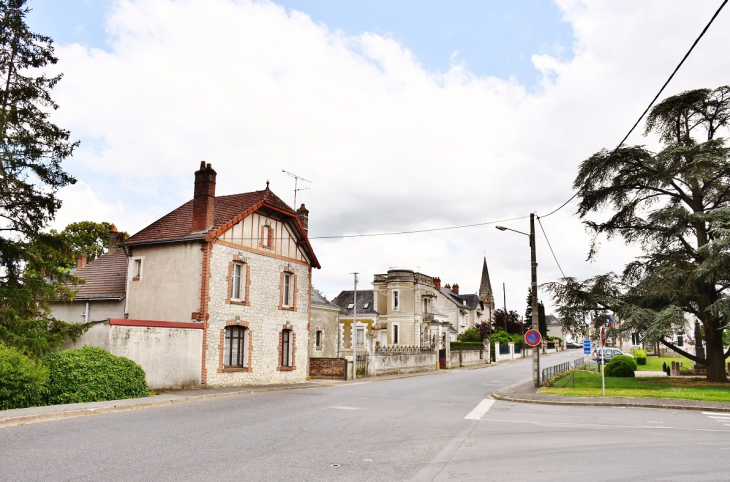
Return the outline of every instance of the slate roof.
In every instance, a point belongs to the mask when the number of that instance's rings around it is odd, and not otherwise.
[[[332,308],[339,309],[340,307],[332,302],[327,300],[318,290],[312,288],[311,301],[312,306],[319,306],[328,308]]]
[[[456,294],[453,290],[446,288],[441,287],[440,292],[457,305],[462,308],[475,309],[479,308],[479,299],[478,295],[472,294],[464,294],[462,295]],[[466,301],[466,305],[464,305],[463,301]]]
[[[466,294],[462,295],[459,295],[461,298],[466,300],[467,301],[467,305],[469,308],[474,310],[479,308],[480,299],[478,295],[474,294]]]
[[[319,264],[299,219],[296,212],[270,190],[267,185],[266,190],[223,196],[215,196],[214,201],[214,221],[212,227],[205,231],[192,231],[193,201],[192,199],[133,235],[120,245],[130,246],[181,241],[204,240],[213,239],[248,214],[262,207],[270,208],[291,217],[300,234],[305,240],[305,248],[310,256],[313,266],[320,268]]]
[[[357,290],[357,315],[367,315],[378,314],[374,309],[373,298],[373,290]],[[331,301],[340,307],[340,313],[344,315],[348,315],[352,316],[354,308],[348,308],[349,305],[353,303],[354,291],[350,290],[348,291],[343,291]],[[367,303],[368,307],[364,308]]]
[[[78,277],[86,280],[86,283],[76,286],[77,294],[74,300],[90,300],[104,298],[123,299],[126,292],[127,264],[127,258],[125,254],[122,250],[115,250],[99,257],[81,269],[75,270],[74,275]]]

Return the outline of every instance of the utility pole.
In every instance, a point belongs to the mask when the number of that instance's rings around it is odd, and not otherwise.
[[[503,297],[504,313],[505,319],[504,317],[505,332],[507,332],[507,316],[506,297],[506,291],[505,284],[503,281]]]
[[[302,177],[282,169],[282,173],[283,172],[292,177],[295,179],[294,196],[294,203],[292,207],[295,209],[297,209],[296,203],[297,193],[299,191],[311,189],[309,187],[305,188],[298,188],[298,181],[301,180],[311,184],[311,181],[309,181]]]
[[[539,325],[538,303],[537,296],[537,274],[536,245],[535,238],[534,213],[530,213],[530,232],[531,262],[531,280],[532,302],[532,328],[537,329]],[[533,380],[535,389],[540,387],[540,366],[539,355],[540,347],[533,347]]]
[[[357,315],[357,291],[358,273],[354,271],[354,281],[353,304],[353,312],[352,335],[353,359],[353,366],[352,370],[353,380],[356,380],[357,358],[356,347],[357,327],[356,329]]]

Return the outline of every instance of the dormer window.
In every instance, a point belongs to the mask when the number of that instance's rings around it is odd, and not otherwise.
[[[363,307],[364,309],[368,309],[369,305],[369,303],[365,303]]]
[[[348,309],[353,309],[354,307],[354,303],[350,303],[349,305],[348,303]]]

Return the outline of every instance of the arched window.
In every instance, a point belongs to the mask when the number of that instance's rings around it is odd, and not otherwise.
[[[224,359],[223,363],[226,368],[230,367],[241,368],[245,367],[248,361],[247,346],[247,342],[248,331],[245,327],[235,326],[229,326],[225,328],[225,340]]]

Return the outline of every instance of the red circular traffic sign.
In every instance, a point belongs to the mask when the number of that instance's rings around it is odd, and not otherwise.
[[[539,345],[542,340],[541,334],[537,330],[531,329],[526,332],[524,338],[526,343],[530,346],[535,346]]]

